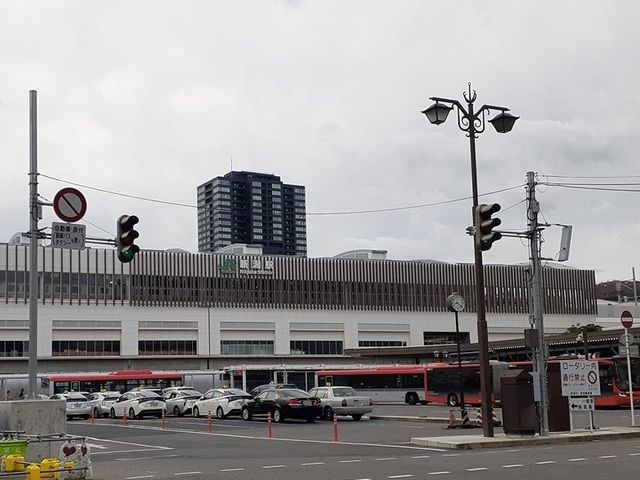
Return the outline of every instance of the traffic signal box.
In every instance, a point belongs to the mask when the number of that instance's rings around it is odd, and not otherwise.
[[[492,215],[500,210],[501,206],[496,203],[494,204],[484,204],[478,205],[475,209],[475,227],[476,225],[475,239],[476,247],[481,251],[489,250],[494,242],[502,238],[502,234],[499,232],[494,232],[493,228],[501,224],[501,220],[498,218],[492,218]]]
[[[138,217],[134,215],[121,215],[117,221],[117,233],[116,244],[118,252],[118,259],[123,263],[127,263],[131,262],[140,250],[139,246],[135,245],[134,241],[139,237],[139,233],[133,228],[139,221]]]

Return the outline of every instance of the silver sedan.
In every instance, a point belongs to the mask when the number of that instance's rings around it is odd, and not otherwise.
[[[332,419],[334,415],[350,415],[354,420],[359,421],[363,415],[373,411],[373,405],[370,397],[360,396],[352,387],[344,386],[329,386],[325,387],[319,387],[311,389],[309,395],[320,398],[322,409],[322,416],[328,420]]]

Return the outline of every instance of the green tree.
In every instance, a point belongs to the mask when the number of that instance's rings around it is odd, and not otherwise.
[[[586,332],[598,332],[602,331],[602,326],[596,324],[590,323],[585,325],[577,324],[569,326],[564,333],[579,334]]]

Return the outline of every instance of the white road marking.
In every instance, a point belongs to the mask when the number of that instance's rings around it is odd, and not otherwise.
[[[221,469],[220,472],[231,472],[240,471],[244,471],[244,468],[230,468],[228,469]]]
[[[312,466],[323,465],[326,463],[322,462],[307,462],[309,463],[305,463],[299,464],[302,466]]]
[[[523,467],[523,465],[521,464],[511,464],[509,465],[503,465],[502,468],[514,468]]]
[[[93,449],[98,449],[102,450],[104,449],[108,449],[108,447],[104,445],[91,443],[87,442],[86,445],[87,445]]]
[[[391,479],[408,478],[413,477],[413,475],[411,474],[401,474],[399,475],[395,475],[387,476],[387,478]]]
[[[603,455],[605,456],[600,456],[597,458],[604,459],[613,458],[617,458],[617,455]]]
[[[94,440],[102,442],[108,442],[126,445],[131,445],[141,447],[158,449],[171,450],[175,448],[156,445],[150,445],[131,442],[106,439],[101,439],[93,437],[86,437],[87,439]],[[136,428],[135,426],[131,426],[127,428]]]
[[[454,454],[449,454],[441,455],[444,457],[455,457],[463,455],[460,453],[456,453]]]
[[[539,461],[541,462],[536,462],[537,466],[538,465],[555,464],[557,462],[555,461]]]
[[[126,477],[126,480],[134,480],[150,478],[156,478],[152,475],[146,475],[142,476],[138,476]]]
[[[362,462],[362,460],[358,459],[353,459],[351,460],[340,460],[339,463],[353,463]]]
[[[177,476],[192,475],[197,475],[202,473],[199,471],[193,471],[191,472],[178,472],[173,475]]]
[[[261,467],[264,469],[283,468],[287,466],[285,464],[281,464],[279,465],[271,465]]]
[[[476,468],[470,468],[466,469],[467,471],[471,472],[480,471],[484,471],[489,469],[486,467],[478,467]]]
[[[420,455],[418,456],[413,456],[409,458],[414,459],[430,458],[430,455]]]
[[[379,461],[387,461],[394,460],[397,458],[395,457],[386,457],[382,458],[377,458],[374,460]]]
[[[317,440],[305,439],[285,438],[279,437],[270,439],[263,436],[259,436],[219,433],[209,433],[206,431],[198,431],[176,428],[171,428],[163,429],[158,426],[135,425],[129,424],[126,428],[130,430],[136,429],[180,433],[187,433],[195,435],[201,435],[210,437],[215,436],[231,438],[246,439],[275,442],[273,441],[304,443],[323,444],[336,445],[332,440]],[[363,446],[402,449],[437,452],[446,452],[446,449],[427,447],[405,445],[350,442],[340,442],[341,445]],[[171,447],[151,446],[141,445],[146,447],[158,449],[174,449]],[[109,427],[120,426],[120,424],[101,424],[92,425]],[[108,453],[114,453],[112,452],[97,452],[93,454]],[[118,442],[127,444],[131,442]]]
[[[588,459],[584,458],[571,458],[573,459],[568,459],[569,462],[571,462],[584,461]]]
[[[154,458],[154,457],[149,456],[147,457],[126,457],[116,458],[113,460],[118,461],[131,461],[144,460],[148,460]]]
[[[632,456],[636,456],[640,455],[640,453],[631,453],[628,455]]]
[[[439,471],[437,472],[429,472],[428,475],[438,475],[451,474],[451,472],[449,471]]]

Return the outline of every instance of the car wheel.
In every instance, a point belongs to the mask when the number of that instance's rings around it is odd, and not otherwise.
[[[136,417],[136,416],[135,412],[133,408],[130,408],[128,412],[128,418],[131,419],[135,419]]]
[[[109,415],[111,419],[115,419],[116,417],[116,413],[114,408],[111,408],[109,414]]]
[[[242,418],[246,421],[250,421],[252,419],[252,415],[248,408],[247,407],[243,407],[241,414]]]
[[[354,421],[360,421],[363,415],[361,414],[353,414],[352,417]]]
[[[218,406],[216,410],[216,417],[219,419],[223,419],[225,416],[223,408],[220,406]]]
[[[415,405],[418,403],[419,399],[416,393],[408,393],[406,399],[406,403],[408,403],[410,405]]]
[[[180,410],[178,406],[176,404],[173,409],[173,415],[176,416],[181,416]]]
[[[194,405],[192,413],[193,417],[198,418],[199,418],[200,414],[199,413],[199,409],[196,405],[195,407]]]
[[[275,408],[273,412],[272,417],[275,422],[280,423],[284,422],[284,416],[281,411],[280,408]]]
[[[447,404],[452,407],[458,406],[459,405],[459,401],[457,395],[453,393],[450,393],[447,398]]]
[[[330,406],[326,406],[323,412],[323,415],[326,420],[333,420],[334,414],[333,410]]]

